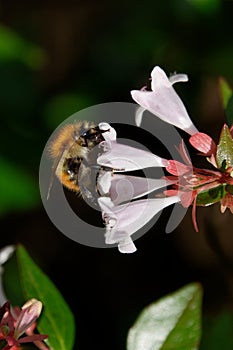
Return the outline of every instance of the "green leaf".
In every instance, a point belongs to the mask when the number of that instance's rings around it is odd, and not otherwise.
[[[232,91],[229,85],[226,80],[222,77],[220,77],[219,80],[220,95],[222,100],[222,103],[225,110],[227,106],[229,100],[232,95]]]
[[[44,51],[38,46],[32,43],[31,43],[24,39],[15,32],[1,24],[0,27],[0,62],[7,62],[15,60],[20,61],[27,65],[30,69],[37,69],[43,67],[46,61],[46,55]]]
[[[218,10],[220,6],[221,0],[186,0],[190,3],[198,10],[202,13],[205,14],[210,14],[214,13]]]
[[[233,92],[231,88],[225,79],[221,77],[219,80],[220,94],[222,101],[223,107],[225,111],[227,119],[229,125],[232,125],[233,123]]]
[[[227,106],[225,111],[228,123],[230,126],[233,125],[233,96],[232,94],[230,98],[229,98]]]
[[[233,335],[232,331],[233,327],[233,314],[228,312],[224,312],[214,317],[207,316],[203,318],[203,335],[200,346],[200,350],[204,350],[208,349],[215,350],[226,350],[233,349]]]
[[[43,304],[43,311],[38,321],[38,329],[42,334],[46,334],[50,337],[46,341],[51,349],[52,350],[72,350],[75,336],[75,324],[73,315],[69,307],[61,294],[49,278],[36,264],[28,254],[23,246],[19,245],[16,249],[16,259],[17,265],[15,268],[19,273],[19,277],[15,281],[21,285],[17,284],[19,295],[23,294],[24,298],[24,301],[33,298],[40,300]],[[4,289],[8,298],[13,305],[16,305],[17,300],[10,299],[7,292],[11,277],[4,265]],[[10,296],[14,298],[14,293]]]
[[[227,125],[225,124],[222,129],[218,146],[217,147],[216,158],[218,167],[222,169],[222,170],[226,170],[229,167],[233,167],[233,140],[229,129]]]
[[[207,206],[215,203],[220,201],[226,194],[226,185],[220,185],[212,189],[200,192],[197,197],[197,200],[196,205],[201,206]]]
[[[198,349],[198,347],[201,335],[201,315],[202,293],[202,287],[197,283],[192,283],[182,288],[177,291],[162,298],[144,309],[129,332],[127,342],[127,350],[193,350]]]

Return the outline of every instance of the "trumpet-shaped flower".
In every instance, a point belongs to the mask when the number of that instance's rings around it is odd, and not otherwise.
[[[151,76],[151,87],[152,91],[148,91],[144,89],[140,90],[132,90],[131,93],[132,97],[142,108],[139,109],[136,118],[136,124],[140,127],[143,111],[147,110],[161,119],[166,122],[180,128],[185,131],[191,135],[195,134],[198,131],[192,122],[183,103],[174,89],[172,84],[179,82],[184,82],[188,81],[187,75],[183,74],[175,74],[168,78],[165,73],[160,67],[156,66],[152,71]]]
[[[165,167],[167,164],[167,160],[160,157],[150,152],[115,142],[103,142],[99,145],[104,148],[104,153],[98,157],[98,164],[106,167],[110,167],[116,170],[119,169],[119,171],[133,171],[149,167]]]
[[[164,198],[144,199],[135,201],[125,204],[115,206],[110,197],[100,197],[98,201],[102,211],[102,215],[106,225],[106,232],[105,236],[107,244],[111,244],[118,243],[118,248],[121,253],[131,253],[137,250],[132,240],[131,235],[148,223],[157,213],[166,207],[181,200],[178,196],[173,196],[171,197]]]

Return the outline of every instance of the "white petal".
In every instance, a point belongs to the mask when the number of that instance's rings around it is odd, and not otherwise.
[[[110,129],[111,128],[110,124],[109,124],[106,122],[100,122],[102,123],[98,123],[100,124],[98,125],[100,130],[101,130],[105,131]]]
[[[139,128],[142,122],[142,120],[143,114],[146,109],[140,106],[139,106],[136,111],[135,118],[136,127],[137,125]]]
[[[164,121],[173,125],[185,131],[191,135],[198,131],[192,122],[189,116],[183,103],[172,86],[173,83],[180,81],[185,81],[186,77],[185,75],[176,75],[168,79],[165,73],[160,67],[156,66],[153,70],[151,74],[152,78],[152,91],[148,91],[136,90],[131,91],[132,98],[142,107],[148,110],[155,115]],[[139,120],[139,123],[143,112],[141,111],[137,117],[137,124]]]
[[[130,179],[128,179],[128,176],[114,174],[113,179],[112,177],[111,185],[109,193],[110,197],[114,204],[115,205],[117,205],[124,202],[129,201],[134,197],[134,185]]]
[[[165,167],[169,164],[167,160],[159,157],[150,152],[114,142],[112,142],[107,145],[111,145],[111,149],[109,146],[109,150],[98,157],[97,162],[100,165],[113,168],[113,169],[121,171],[132,171],[149,167]]]
[[[158,90],[157,89],[161,86],[171,87],[172,83],[171,82],[168,78],[166,74],[159,66],[155,66],[152,71],[151,74],[151,79],[152,77],[151,83],[151,87],[152,91]]]
[[[98,200],[101,207],[101,209],[103,212],[103,213],[111,211],[114,206],[113,202],[112,202],[110,197],[100,197]]]
[[[124,241],[126,239],[141,228],[148,222],[160,211],[166,207],[170,205],[180,201],[180,199],[177,195],[172,197],[160,198],[141,200],[135,201],[130,203],[117,206],[113,206],[109,198],[104,197],[100,197],[98,200],[100,206],[103,212],[103,217],[105,218],[107,225],[106,242],[117,243]],[[110,227],[108,223],[113,219],[115,224]]]
[[[115,205],[121,204],[121,203],[144,196],[156,190],[164,187],[171,184],[172,182],[161,179],[141,178],[143,177],[130,176],[122,174],[114,174],[111,178],[110,196]]]
[[[11,257],[15,250],[15,246],[13,245],[9,245],[1,249],[0,250],[0,266],[2,265]]]
[[[132,253],[136,251],[137,249],[131,238],[132,237],[128,237],[126,238],[120,242],[119,241],[118,248],[121,253]]]
[[[185,74],[173,74],[169,77],[168,78],[166,74],[159,66],[155,66],[151,73],[151,79],[152,77],[151,86],[152,91],[155,91],[161,86],[171,87],[174,83],[181,82],[187,82],[188,80],[188,76]]]
[[[175,75],[171,75],[169,78],[169,81],[173,84],[179,82],[187,82],[188,80],[188,76],[185,74],[173,74]]]
[[[116,132],[114,128],[110,126],[111,125],[105,122],[101,122],[103,123],[99,123],[99,125],[98,125],[100,129],[101,130],[106,131],[104,130],[108,130],[102,134],[105,140],[108,141],[115,141],[117,136]]]
[[[102,196],[108,194],[110,190],[111,183],[112,177],[112,173],[109,171],[100,171],[97,181],[98,190]]]
[[[15,250],[15,246],[13,245],[9,245],[5,247],[1,249],[0,248],[0,306],[2,306],[7,300],[3,287],[2,278],[2,274],[4,273],[4,269],[1,265],[2,265],[11,257]]]

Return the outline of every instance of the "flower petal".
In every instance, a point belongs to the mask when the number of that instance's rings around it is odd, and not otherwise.
[[[165,73],[160,67],[156,66],[153,70],[151,74],[152,78],[152,91],[147,91],[135,90],[131,91],[132,98],[136,101],[139,105],[148,110],[164,121],[177,127],[185,131],[191,135],[195,134],[198,131],[192,122],[189,116],[183,103],[172,86],[173,83],[180,81],[186,81],[186,75],[179,75],[171,77],[171,82],[168,78]],[[139,113],[137,123],[141,118]]]
[[[169,81],[173,84],[179,82],[187,82],[188,80],[188,76],[185,74],[174,74],[169,77]]]
[[[116,139],[117,135],[115,130],[114,128],[110,126],[111,125],[105,122],[100,122],[98,126],[99,126],[100,130],[106,131],[102,134],[103,136],[103,138],[107,141],[116,141]]]
[[[136,111],[135,118],[136,127],[137,125],[139,128],[142,122],[142,120],[143,114],[146,109],[140,106],[139,106]]]
[[[114,174],[112,177],[110,191],[109,193],[111,198],[115,205],[118,205],[124,202],[141,197],[147,195],[147,194],[171,184],[171,181],[160,179],[154,179],[131,176],[120,174]]]
[[[118,247],[119,251],[122,253],[132,253],[136,251],[137,249],[131,238],[132,237],[128,237],[119,242]]]
[[[125,171],[132,171],[141,169],[149,167],[165,167],[167,164],[167,160],[159,157],[150,152],[135,148],[127,145],[121,144],[114,142],[107,142],[109,143],[102,142],[101,145],[107,147],[107,151],[99,156],[97,160],[97,163],[102,166],[113,168],[114,170]]]
[[[0,266],[2,265],[11,257],[15,250],[15,246],[13,245],[9,245],[7,246],[6,246],[0,249]]]
[[[35,299],[31,299],[28,301],[22,306],[20,314],[17,319],[16,321],[15,328],[15,337],[16,339],[26,331],[36,320],[39,316],[41,312],[42,308],[42,303],[39,301]]]
[[[227,193],[221,200],[221,205],[220,209],[222,213],[224,213],[227,207],[228,208],[229,208],[232,214],[233,212],[233,195],[229,193]]]
[[[165,87],[170,88],[172,85],[173,84],[169,79],[166,74],[159,66],[155,66],[152,71],[151,74],[151,90],[154,92],[158,89]]]
[[[175,197],[160,198],[141,200],[135,201],[124,205],[114,206],[110,198],[108,197],[100,197],[98,200],[100,206],[103,212],[103,217],[106,223],[106,244],[120,243],[123,244],[133,233],[137,231],[141,228],[148,222],[160,211],[166,207],[181,200],[178,196],[173,196]]]
[[[112,176],[112,172],[108,171],[104,171],[100,170],[99,175],[97,179],[97,187],[99,192],[101,196],[106,196],[104,195],[109,194],[109,192],[111,184]]]
[[[216,145],[212,138],[208,135],[204,133],[198,132],[190,137],[189,141],[192,146],[199,151],[203,153],[203,155],[208,156],[210,156],[216,152]]]
[[[182,138],[181,144],[177,147],[176,147],[178,151],[184,162],[188,165],[192,165],[192,163],[187,151],[187,149],[185,145],[184,141]]]
[[[15,250],[15,246],[13,245],[9,245],[5,247],[4,246],[1,250],[0,248],[0,305],[3,305],[7,300],[3,286],[2,279],[2,275],[4,271],[4,268],[1,266],[11,257]]]
[[[178,161],[174,160],[169,160],[168,163],[168,167],[167,165],[166,170],[171,174],[177,176],[181,176],[188,172],[190,172],[192,169],[192,165],[186,165]]]
[[[196,192],[195,191],[191,191],[183,192],[182,194],[182,190],[179,194],[180,195],[181,203],[182,204],[184,208],[188,208],[193,202],[195,198],[196,194]]]

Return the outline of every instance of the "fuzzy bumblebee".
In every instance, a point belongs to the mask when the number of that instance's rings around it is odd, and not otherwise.
[[[110,125],[106,123],[100,123],[97,127],[92,123],[85,121],[80,121],[73,124],[68,124],[61,128],[49,145],[48,150],[48,154],[54,161],[52,174],[48,194],[48,198],[52,185],[54,176],[55,174],[63,186],[83,196],[84,198],[95,202],[96,184],[96,180],[101,167],[97,163],[97,158],[100,151],[98,145],[106,139],[102,135],[111,129]]]

